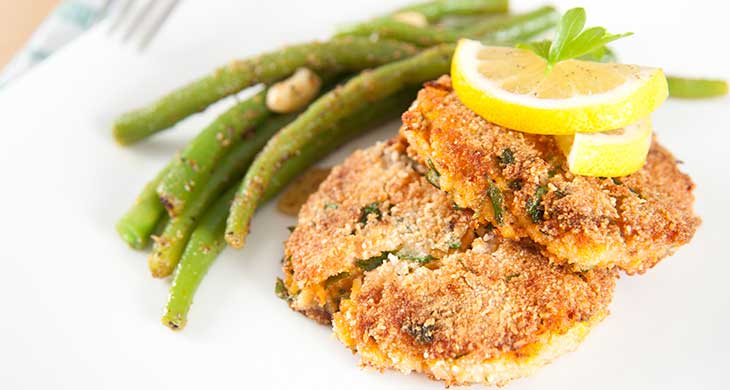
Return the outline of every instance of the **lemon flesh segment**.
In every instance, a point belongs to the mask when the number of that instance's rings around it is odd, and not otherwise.
[[[565,134],[602,132],[627,126],[649,116],[667,97],[668,92],[666,79],[661,69],[622,64],[608,64],[574,60],[563,61],[556,64],[547,73],[547,61],[530,51],[516,48],[483,46],[479,41],[460,40],[453,58],[451,72],[453,87],[463,104],[489,121],[511,129],[530,133],[559,135]]]
[[[578,133],[574,135],[567,135],[555,136],[558,145],[566,156],[569,169],[571,173],[578,175],[600,177],[613,177],[624,176],[634,173],[640,169],[645,162],[652,140],[652,128],[650,120],[646,118],[636,123],[617,130],[595,133]]]

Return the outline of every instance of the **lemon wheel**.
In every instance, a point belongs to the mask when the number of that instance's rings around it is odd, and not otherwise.
[[[666,79],[661,69],[621,64],[609,64],[575,60],[568,60],[556,63],[548,73],[547,61],[530,51],[516,48],[483,46],[479,41],[461,40],[454,55],[451,72],[453,86],[461,101],[468,107],[489,121],[508,128],[529,133],[562,135],[566,134],[598,132],[621,128],[635,123],[648,116],[666,99],[668,91]]]

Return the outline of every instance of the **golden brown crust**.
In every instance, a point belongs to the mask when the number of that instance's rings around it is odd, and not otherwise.
[[[616,180],[577,176],[568,172],[565,158],[551,137],[511,131],[488,122],[464,106],[452,90],[450,79],[444,76],[437,81],[429,83],[419,92],[418,99],[404,115],[401,134],[410,144],[408,154],[421,163],[430,162],[440,174],[440,187],[451,194],[458,205],[475,210],[478,219],[495,223],[505,237],[516,239],[529,237],[542,246],[554,261],[573,263],[579,269],[617,266],[630,274],[643,272],[690,240],[700,222],[692,210],[694,184],[689,177],[678,170],[675,158],[655,141],[652,146],[646,164],[639,172]],[[490,184],[498,186],[504,199],[503,224],[497,224],[492,203],[486,194]],[[540,187],[546,190],[538,207],[528,213],[528,205],[535,200]],[[512,156],[512,161],[502,158],[507,149]]]
[[[423,170],[405,156],[405,143],[392,140],[357,152],[337,167],[301,209],[298,225],[286,244],[285,281],[292,308],[322,323],[333,321],[335,333],[347,346],[360,353],[363,364],[380,369],[391,368],[406,372],[418,371],[450,384],[481,383],[502,384],[511,379],[527,375],[556,357],[575,348],[589,330],[607,314],[617,272],[605,269],[576,274],[566,268],[552,265],[529,240],[518,242],[496,236],[486,228],[473,226],[472,211],[454,209],[450,196],[430,185],[422,175]],[[356,260],[387,253],[382,264],[371,270],[360,269]],[[362,207],[379,200],[380,219],[370,213],[365,224],[361,223]],[[433,258],[424,264],[408,256],[416,253],[429,255]]]
[[[393,252],[403,249],[413,253],[440,257],[450,250],[449,245],[463,236],[468,227],[470,217],[469,213],[453,213],[453,204],[448,196],[423,182],[420,174],[415,171],[410,160],[404,155],[405,145],[396,139],[356,152],[341,165],[333,168],[332,172],[302,208],[296,228],[285,244],[285,257],[290,259],[292,276],[295,282],[301,286],[320,283],[332,276],[352,269],[356,260],[367,259],[385,252]],[[366,215],[367,223],[362,223],[363,208],[376,203],[377,211]]]
[[[553,266],[531,245],[497,237],[483,241],[477,238],[473,250],[448,256],[440,260],[437,268],[414,267],[397,260],[389,261],[366,275],[360,288],[355,290],[350,301],[344,301],[342,312],[335,314],[335,326],[338,336],[362,353],[366,364],[382,367],[386,356],[399,356],[392,366],[402,369],[401,362],[418,361],[417,369],[453,384],[475,381],[473,377],[452,372],[438,372],[439,362],[465,367],[484,365],[499,360],[514,367],[502,377],[507,379],[522,375],[517,367],[528,365],[555,336],[565,334],[581,324],[593,324],[605,315],[614,290],[616,273],[606,269],[576,273],[564,268]],[[487,379],[475,380],[490,383]]]
[[[277,205],[277,210],[287,215],[297,216],[301,208],[308,199],[310,195],[316,192],[322,182],[328,177],[331,170],[330,168],[323,168],[313,167],[303,173],[289,185],[279,198]]]
[[[414,162],[405,156],[405,144],[396,139],[354,153],[343,164],[337,166],[302,208],[296,228],[285,244],[284,284],[292,297],[289,306],[322,323],[329,323],[331,313],[337,310],[340,297],[349,293],[350,282],[363,271],[356,265],[357,261],[397,252],[408,253],[415,256],[438,258],[455,249],[454,244],[460,242],[470,228],[471,213],[466,211],[455,213],[449,196],[424,182],[421,175],[414,169]],[[333,279],[346,279],[333,283]],[[347,278],[337,277],[346,273]],[[369,208],[371,212],[363,214]]]
[[[410,269],[396,261],[386,263],[367,275],[359,292],[351,298],[357,308],[353,313],[356,326],[352,331],[354,338],[363,341],[372,337],[380,344],[393,346],[417,356],[427,353],[430,358],[455,359],[466,355],[481,360],[490,359],[500,354],[518,351],[523,347],[536,342],[543,333],[565,333],[575,322],[585,322],[605,310],[610,302],[615,284],[615,273],[604,269],[579,273],[553,266],[533,248],[507,239],[494,237],[486,242],[476,240],[484,247],[496,246],[495,252],[473,250],[447,256],[439,262],[438,269],[423,267]]]

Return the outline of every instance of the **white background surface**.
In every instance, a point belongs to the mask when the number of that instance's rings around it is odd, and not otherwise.
[[[112,42],[96,29],[0,93],[0,389],[98,389],[309,388],[389,389],[444,388],[418,375],[383,374],[357,368],[357,359],[324,328],[289,310],[272,292],[284,240],[292,220],[266,207],[256,218],[247,249],[240,251],[226,250],[202,285],[184,333],[173,333],[159,323],[169,283],[149,277],[144,253],[130,251],[117,237],[112,226],[142,186],[194,133],[225,107],[220,105],[183,123],[174,130],[128,149],[113,144],[109,125],[115,115],[138,106],[222,63],[290,43],[328,36],[338,24],[377,15],[405,1],[184,1],[147,51],[141,54]],[[642,277],[622,277],[611,308],[612,314],[591,333],[579,350],[561,358],[532,377],[511,383],[509,389],[726,389],[730,322],[730,256],[727,251],[730,217],[728,98],[701,102],[668,101],[653,116],[659,139],[677,155],[698,185],[696,210],[705,221],[691,243]],[[614,45],[623,61],[665,67],[666,73],[730,77],[730,53],[726,46],[730,31],[725,1],[657,1],[615,0],[598,2],[553,1],[563,8],[586,5],[590,25],[605,25],[613,32],[633,31],[637,34]],[[329,163],[339,161],[353,149],[394,134],[395,124],[344,148]],[[523,10],[543,3],[525,0],[513,0],[514,9]]]

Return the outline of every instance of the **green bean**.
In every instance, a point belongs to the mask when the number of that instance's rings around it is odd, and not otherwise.
[[[240,179],[248,166],[258,152],[277,131],[291,122],[297,117],[296,113],[286,115],[279,115],[272,117],[250,134],[249,138],[233,147],[214,170],[209,180],[196,191],[196,196],[191,199],[188,205],[182,213],[168,222],[159,238],[156,239],[153,251],[149,259],[149,268],[154,277],[165,277],[170,275],[179,261],[189,237],[195,227],[197,221],[214,200],[228,186]]]
[[[410,43],[421,46],[432,46],[436,44],[454,42],[463,36],[454,30],[428,26],[424,27],[416,26],[388,18],[378,18],[365,23],[361,23],[339,30],[335,37],[358,36],[370,36],[377,33],[378,38],[393,39]]]
[[[252,97],[236,104],[217,118],[199,134],[195,137],[174,161],[169,171],[162,179],[157,189],[157,194],[170,215],[174,218],[186,209],[190,200],[195,198],[200,188],[204,186],[219,161],[229,150],[237,145],[262,122],[271,115],[265,103],[266,89]]]
[[[269,84],[289,76],[299,67],[307,67],[313,70],[336,73],[361,70],[398,60],[415,54],[416,48],[406,43],[391,41],[373,41],[367,38],[346,38],[333,40],[326,42],[315,42],[292,46],[251,58],[233,62],[218,69],[213,73],[168,94],[146,107],[124,114],[115,121],[113,132],[116,139],[120,144],[131,144],[169,127],[190,115],[203,110],[216,101],[259,83]]]
[[[429,22],[434,22],[446,16],[455,15],[467,15],[506,12],[509,7],[509,0],[437,0],[404,7],[392,13],[395,14],[402,12],[418,12],[425,16]]]
[[[161,180],[169,170],[170,166],[168,165],[151,181],[147,183],[141,192],[137,197],[134,204],[120,219],[116,225],[116,230],[123,240],[131,247],[135,249],[143,249],[148,245],[150,237],[158,223],[165,214],[165,210],[163,206],[160,202],[156,192],[156,188]]]
[[[224,238],[225,224],[231,202],[235,194],[236,187],[234,186],[219,198],[205,214],[191,236],[181,260],[175,272],[165,312],[162,318],[162,323],[174,330],[181,330],[187,324],[187,317],[195,292],[212,264],[226,245]]]
[[[359,24],[340,31],[337,36],[369,36],[376,33],[380,38],[395,39],[421,46],[431,46],[443,43],[453,43],[462,38],[478,39],[493,44],[525,39],[554,27],[560,15],[553,7],[542,7],[533,11],[517,15],[509,15],[487,19],[461,29],[454,29],[434,27],[420,27],[386,18],[382,18]]]
[[[174,161],[169,173],[163,177],[157,189],[157,194],[170,215],[174,216],[182,213],[190,202],[196,197],[207,181],[221,158],[231,149],[235,148],[239,143],[244,142],[246,138],[255,127],[272,114],[267,107],[265,101],[266,91],[262,91],[248,100],[240,102],[221,115],[197,136]],[[333,85],[333,81],[338,77],[335,73],[321,76],[324,86],[320,91],[328,91]]]
[[[249,224],[255,210],[260,203],[273,174],[286,159],[295,154],[306,144],[319,136],[334,123],[373,102],[391,95],[405,87],[412,86],[437,77],[449,71],[450,61],[455,45],[441,45],[424,51],[413,57],[379,67],[371,71],[363,72],[342,86],[325,95],[310,105],[308,109],[292,123],[278,133],[269,141],[250,167],[233,202],[227,223],[226,238],[227,243],[236,248],[242,247],[249,229]]]
[[[487,29],[482,26],[475,26],[474,28],[466,29],[464,33],[486,43],[495,44],[512,44],[529,39],[554,27],[561,16],[554,7],[544,6],[532,11],[509,17],[501,17],[491,22],[491,26]]]
[[[166,309],[162,319],[162,323],[174,330],[180,330],[187,324],[187,315],[192,304],[193,297],[204,277],[216,258],[225,247],[224,232],[229,208],[237,187],[233,187],[218,199],[204,215],[192,234],[175,272]],[[274,174],[264,196],[264,201],[271,199],[282,189],[304,170],[351,138],[381,123],[398,117],[408,106],[417,91],[408,89],[375,103],[345,119],[340,121],[322,135],[303,147],[299,153],[286,160]]]
[[[618,59],[616,55],[613,50],[606,46],[599,47],[600,48],[578,58],[587,61],[601,62],[603,63],[618,62]]]
[[[728,86],[727,81],[716,79],[705,79],[685,78],[669,76],[667,78],[669,93],[671,97],[691,99],[697,99],[723,96],[728,94]]]
[[[480,23],[493,21],[502,18],[511,16],[508,14],[503,14],[498,13],[494,14],[479,14],[460,16],[447,16],[440,19],[436,24],[432,24],[432,26],[454,31],[462,31],[473,26],[474,25]]]

